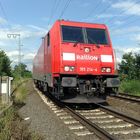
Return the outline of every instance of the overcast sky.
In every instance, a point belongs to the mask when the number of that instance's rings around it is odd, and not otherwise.
[[[9,33],[16,33],[21,34],[22,54],[22,62],[28,65],[28,69],[32,69],[32,60],[38,49],[41,43],[41,38],[45,35],[52,25],[57,19],[63,19],[77,21],[96,23],[103,23],[107,25],[109,29],[114,49],[116,50],[117,56],[118,61],[120,61],[123,53],[132,51],[140,54],[140,1],[138,0],[94,0],[0,0],[0,49],[5,51],[12,61],[12,64],[17,64],[18,58],[18,38],[8,38],[7,35]]]

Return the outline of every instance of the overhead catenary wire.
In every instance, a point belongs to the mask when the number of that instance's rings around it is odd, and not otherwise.
[[[123,29],[125,27],[126,29],[126,25],[127,23],[127,26],[132,24],[133,23],[134,23],[139,20],[140,20],[140,17],[136,18],[132,20],[129,21],[131,22],[128,22],[124,25],[124,24],[116,26],[118,27],[111,28],[109,29],[114,30],[120,28],[118,29]],[[134,17],[135,16],[131,16],[131,18],[130,19]]]
[[[119,15],[120,15],[128,11],[130,9],[137,5],[137,4],[140,3],[140,0],[137,1],[127,8],[127,9],[120,12]],[[114,17],[110,18],[108,21],[105,21],[108,22],[109,24],[113,22]],[[135,16],[134,15],[124,18],[124,20],[127,20]],[[111,22],[110,21],[111,21]],[[110,23],[109,22],[110,22]]]
[[[140,17],[136,18],[134,20],[130,20],[130,22],[127,22],[127,25],[129,25],[136,22],[136,21],[140,20]],[[120,25],[116,26],[118,27],[110,28],[113,30],[117,29],[119,27],[120,29],[120,26],[122,30],[125,26],[126,28],[126,25],[122,24]],[[136,17],[136,15],[131,15],[131,16],[124,18],[123,21],[124,21],[134,18],[132,17]],[[138,1],[134,4],[133,5],[133,6],[131,4],[131,9],[132,7],[136,6],[136,4],[140,3],[140,0]],[[130,7],[125,11],[123,12],[126,12],[129,8],[130,10]],[[124,27],[123,28],[123,26],[124,26]]]
[[[100,16],[103,12],[104,14],[109,8],[110,10],[110,5],[107,5],[99,14]]]
[[[62,1],[63,0],[59,1],[61,0],[54,0],[53,6],[52,6],[49,20],[47,26],[48,28],[51,22],[54,17],[55,14],[58,9],[58,8],[61,9],[59,8],[60,6],[60,5]],[[64,6],[64,7],[61,12],[59,17],[57,18],[60,19],[61,19],[65,12],[72,0],[67,0]],[[57,13],[59,13],[60,10],[59,10]]]
[[[139,17],[134,19],[135,20],[129,20],[131,21],[126,23],[127,20],[132,19],[134,17],[136,17],[136,15],[130,15],[132,16],[128,16],[124,18],[123,17],[123,21],[126,21],[124,23],[126,24],[124,26],[124,24],[117,25],[119,26],[113,28],[112,24],[110,30],[112,30],[114,33],[116,29],[117,31],[118,29],[121,30],[126,29],[126,30],[132,27],[127,27],[128,25],[132,25],[130,24],[134,23],[140,19]],[[124,11],[119,12],[122,13],[120,14],[126,13],[129,9],[134,7],[135,6],[139,3],[140,3],[140,0],[134,3]],[[129,35],[125,32],[119,32],[121,33],[111,34],[114,36],[122,36],[120,37],[125,36]],[[110,19],[111,20],[112,19],[113,22],[113,18]],[[127,24],[127,26],[126,25]]]
[[[100,13],[98,13],[94,16],[95,18],[100,17],[101,13],[102,14],[105,14],[111,7],[110,2],[108,2],[108,5],[100,11],[98,12]],[[89,13],[86,18],[86,19],[90,17],[93,13],[93,12],[97,10],[101,5],[102,0],[100,1],[99,1],[94,9],[93,8],[91,12],[89,12]],[[101,19],[102,18],[100,18],[100,19]]]
[[[66,10],[70,4],[72,0],[67,0],[67,2],[66,2],[64,7],[61,12],[59,18],[60,20],[62,18]]]
[[[0,0],[0,8],[3,14],[3,15],[7,22],[7,24],[9,27],[10,29],[11,27],[11,25],[10,25],[8,17],[2,4]]]
[[[97,10],[97,9],[101,4],[102,0],[98,1],[98,2],[94,8],[92,9],[91,10],[87,15],[85,18],[87,19],[88,18],[92,15],[93,12]],[[84,20],[83,18],[82,22]]]
[[[60,0],[54,0],[54,2],[52,6],[50,15],[49,20],[47,26],[47,28],[50,24],[54,16],[54,14],[60,2]]]
[[[127,30],[127,29],[130,29],[130,27],[122,27],[122,28],[117,28],[117,27],[116,28],[111,28],[112,31],[114,32],[114,31],[119,29],[120,30],[126,29]],[[121,35],[121,36],[123,35],[125,36],[129,34],[126,34],[126,32],[117,33],[116,35],[113,36],[120,36]],[[127,25],[133,24],[132,23],[136,22],[137,20],[140,20],[140,18],[138,18],[128,23],[127,23]],[[128,28],[126,29],[126,28]]]

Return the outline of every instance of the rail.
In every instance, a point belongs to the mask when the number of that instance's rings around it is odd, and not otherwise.
[[[91,121],[92,119],[91,120],[87,117],[83,115],[84,113],[82,114],[81,112],[81,114],[70,108],[66,106],[65,107],[72,116],[82,124],[88,128],[89,130],[89,131],[93,132],[99,137],[102,139],[107,140],[116,140],[120,139],[119,137],[114,134],[111,133],[113,132],[110,132],[103,127],[105,126],[101,126],[97,124],[96,125],[96,120],[95,122]],[[131,126],[135,125],[136,127],[137,129],[135,130],[137,131],[138,128],[138,132],[139,130],[140,124],[140,120],[136,119],[125,114],[117,111],[106,106],[104,106],[100,104],[95,104],[98,108],[99,110],[104,112],[104,113],[106,112],[109,116],[109,114],[116,118],[117,120],[117,118],[123,121],[124,122],[129,123],[129,126]],[[95,116],[90,117],[93,118],[92,117],[94,118]],[[99,120],[102,121],[102,119]],[[123,123],[122,124],[123,126]]]
[[[73,109],[67,105],[59,102],[58,100],[50,98],[50,96],[46,96],[48,97],[60,108],[62,109],[63,107],[64,112],[66,112],[71,115],[71,116],[77,120],[91,132],[100,138],[104,140],[114,140],[123,139],[124,135],[128,138],[126,139],[134,139],[134,136],[136,140],[139,136],[140,131],[139,126],[140,128],[140,120],[138,120],[134,118],[122,113],[117,111],[117,110],[109,108],[110,107],[99,104],[94,104],[94,107],[96,106],[96,110],[95,108],[92,108],[90,110],[86,110],[86,112],[84,109],[80,110],[78,110],[75,108],[76,110]],[[61,115],[65,117],[66,113],[62,113]],[[126,135],[126,133],[129,134],[131,135]],[[109,118],[111,119],[106,119]],[[125,128],[124,130],[122,129]],[[59,115],[60,117],[60,113]],[[104,124],[106,125],[103,125]]]
[[[120,99],[126,100],[132,102],[134,102],[140,104],[140,97],[138,96],[131,95],[122,93],[120,93],[117,95],[110,96],[113,97]]]
[[[102,139],[107,140],[117,140],[117,138],[116,138],[103,129],[99,127],[99,126],[87,119],[85,117],[81,115],[77,112],[76,112],[67,106],[65,106],[66,110],[76,119],[79,121],[80,121],[80,123],[87,127],[90,131],[95,133],[96,135]]]
[[[104,106],[100,104],[95,104],[103,110],[117,117],[126,121],[130,123],[132,123],[137,126],[140,127],[140,120],[134,118],[123,113],[118,111],[117,109],[117,111],[108,107]]]

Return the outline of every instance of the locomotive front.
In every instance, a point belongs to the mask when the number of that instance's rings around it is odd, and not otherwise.
[[[105,98],[107,94],[112,93],[116,93],[118,89],[119,83],[118,75],[117,75],[115,55],[112,46],[108,31],[106,26],[101,24],[91,24],[77,23],[73,24],[64,22],[60,26],[61,41],[60,50],[60,74],[59,83],[57,79],[56,81],[61,85],[62,92],[63,90],[62,96],[66,96],[64,95],[64,91],[72,91],[68,94],[74,93],[77,95],[92,96],[101,97]]]

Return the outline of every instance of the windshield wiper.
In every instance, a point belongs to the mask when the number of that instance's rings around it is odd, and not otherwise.
[[[100,47],[92,38],[88,37],[87,36],[88,40],[89,40],[93,43],[92,44],[96,45],[97,48],[101,48]],[[74,42],[73,47],[76,47],[78,43],[81,43],[79,41],[75,41],[75,44]]]
[[[81,42],[80,41],[81,36],[78,36],[78,37],[73,46],[74,47],[76,47],[78,43],[83,43]]]
[[[95,44],[97,48],[101,48],[100,47],[93,39],[88,36],[87,35],[88,40],[89,40],[94,44]]]
[[[76,41],[73,45],[73,47],[76,47],[79,42],[80,41]]]

